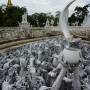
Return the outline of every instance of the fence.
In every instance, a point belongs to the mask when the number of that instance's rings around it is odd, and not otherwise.
[[[62,31],[58,28],[60,27],[53,27],[55,26],[51,27],[47,30],[45,28],[41,27],[31,27],[28,29],[23,29],[22,31],[20,27],[0,27],[0,40],[8,40],[20,38],[24,38],[29,36],[36,37],[40,36],[44,36],[46,32],[56,31],[60,31],[60,32]],[[76,36],[83,38],[87,38],[90,37],[90,27],[75,26],[69,26],[68,28],[71,34],[74,34],[72,35]]]

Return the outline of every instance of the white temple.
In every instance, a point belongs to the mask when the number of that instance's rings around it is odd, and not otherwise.
[[[83,22],[82,26],[85,27],[90,27],[90,15],[89,15],[87,16],[86,16]]]

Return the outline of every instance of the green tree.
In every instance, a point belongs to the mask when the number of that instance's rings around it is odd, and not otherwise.
[[[0,18],[0,23],[2,23],[1,25],[1,26],[8,27],[6,26],[10,27],[14,27],[19,25],[19,22],[21,22],[22,16],[23,14],[27,12],[26,8],[23,7],[21,8],[17,6],[7,7],[4,9],[4,12],[2,8],[3,8],[2,5],[0,9],[1,10],[0,13],[0,17],[3,19],[1,19]],[[1,20],[2,20],[2,22],[1,22]]]
[[[38,17],[39,25],[40,27],[44,27],[47,19],[47,15],[44,13],[40,13]]]
[[[76,21],[79,26],[82,24],[85,17],[86,16],[88,15],[89,11],[88,12],[88,7],[90,7],[90,4],[87,4],[89,5],[85,5],[84,7],[79,7],[77,6],[74,11],[75,11],[71,16],[69,19],[69,24],[72,25],[74,24],[72,23],[76,23]]]
[[[39,13],[35,13],[31,15],[31,21],[28,22],[31,22],[31,25],[36,27],[37,25],[38,27],[38,21]]]
[[[21,7],[15,6],[9,7],[5,6],[3,9],[3,6],[0,6],[0,27],[14,27],[19,26],[19,22],[20,23],[22,19],[22,15],[25,13],[27,13],[27,9],[23,7],[19,8]],[[44,27],[47,19],[48,18],[50,22],[53,18],[53,20],[56,20],[56,24],[57,22],[57,18],[55,19],[55,18],[49,11],[48,15],[47,13],[35,13],[31,15],[28,15],[28,21],[32,26],[37,27]]]
[[[31,15],[28,15],[28,20],[32,26],[39,27],[44,27],[46,22],[47,18],[51,21],[52,18],[54,21],[54,16],[50,14],[51,15],[47,15],[46,13],[35,13]]]

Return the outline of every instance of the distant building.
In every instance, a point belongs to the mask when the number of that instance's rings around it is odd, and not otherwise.
[[[82,26],[85,27],[90,27],[90,15],[89,15],[87,16],[86,16],[83,22]]]

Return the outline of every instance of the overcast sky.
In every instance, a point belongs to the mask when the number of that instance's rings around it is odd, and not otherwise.
[[[65,6],[67,3],[71,1],[72,0],[12,0],[13,4],[16,5],[23,7],[21,6],[23,6],[27,8],[29,14],[32,14],[36,12],[43,12],[47,13],[48,12],[52,12],[53,14],[57,11],[61,11]],[[90,3],[90,0],[76,0],[75,4],[74,2],[73,4],[70,8],[70,13],[72,13],[75,7],[78,6],[83,6],[89,3]],[[7,0],[0,0],[0,6],[2,4],[6,4],[7,2]]]

